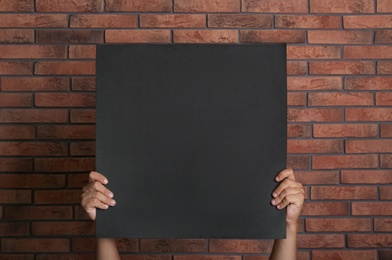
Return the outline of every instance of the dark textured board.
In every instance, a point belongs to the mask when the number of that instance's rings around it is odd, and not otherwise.
[[[286,167],[287,104],[286,81],[286,48],[284,44],[232,45],[173,44],[168,45],[137,44],[133,45],[97,45],[97,134],[96,169],[109,179],[108,188],[114,192],[117,205],[105,211],[99,210],[97,217],[97,237],[156,238],[224,238],[247,239],[285,238],[285,212],[277,210],[270,203],[272,190],[278,185],[274,180],[275,175]]]

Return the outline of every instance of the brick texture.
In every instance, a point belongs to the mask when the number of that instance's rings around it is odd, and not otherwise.
[[[287,43],[288,147],[287,166],[294,168],[297,180],[305,185],[305,201],[299,227],[297,260],[349,259],[383,260],[392,258],[392,188],[392,61],[392,0],[149,0],[0,0],[0,259],[71,259],[94,260],[95,240],[94,222],[89,221],[80,204],[81,188],[87,183],[88,173],[95,168],[95,74],[96,44],[158,43],[245,44],[272,43]],[[124,260],[267,260],[272,247],[273,240],[197,239],[124,239],[116,239]]]

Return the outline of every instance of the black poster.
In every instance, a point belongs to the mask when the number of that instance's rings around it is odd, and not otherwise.
[[[166,45],[137,44],[133,45],[97,45],[97,138],[96,169],[109,179],[108,188],[114,192],[117,205],[107,210],[99,211],[97,217],[97,237],[153,238],[223,238],[246,239],[279,238],[285,237],[285,210],[279,211],[270,204],[271,194],[277,184],[274,180],[275,175],[286,167],[286,49],[284,44],[266,45],[228,45],[176,44]]]

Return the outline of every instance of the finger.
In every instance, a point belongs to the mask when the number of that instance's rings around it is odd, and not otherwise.
[[[286,178],[293,180],[295,180],[295,178],[294,173],[292,169],[286,169],[282,171],[278,173],[278,174],[275,178],[275,180],[279,182],[285,179]]]
[[[107,184],[108,182],[107,178],[103,175],[95,171],[91,171],[89,175],[89,181],[92,182],[97,181],[103,184]]]
[[[108,197],[102,193],[100,192],[94,192],[90,195],[92,195],[91,198],[95,198],[102,202],[103,203],[110,206],[114,206],[116,203],[116,201]]]
[[[82,202],[84,202],[82,205],[86,211],[87,212],[92,211],[90,210],[95,210],[96,208],[103,209],[108,209],[109,207],[110,206],[106,204],[99,200],[100,199],[94,198],[88,198],[90,199],[86,199]]]
[[[107,188],[99,182],[97,181],[93,182],[91,182],[83,188],[83,192],[91,192],[98,191],[106,195],[107,197],[111,198],[115,197],[114,196],[113,192],[112,192]]]
[[[271,204],[274,205],[278,205],[286,196],[298,194],[304,194],[304,190],[302,189],[297,188],[293,188],[289,187],[282,191],[282,193],[278,196],[273,199],[272,198]]]
[[[287,196],[276,206],[278,209],[282,209],[284,208],[290,204],[297,205],[295,206],[301,207],[303,203],[303,195],[301,194],[292,194]]]
[[[303,188],[302,184],[294,180],[287,178],[285,179],[284,179],[274,191],[273,190],[272,196],[275,197],[279,196],[283,190],[284,190],[289,187],[294,188],[303,189]]]

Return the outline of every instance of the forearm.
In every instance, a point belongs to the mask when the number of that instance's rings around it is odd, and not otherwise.
[[[120,258],[115,240],[111,238],[97,238],[97,242],[96,259],[99,260],[113,259],[114,260],[120,260]]]
[[[274,245],[270,256],[270,260],[282,260],[280,259],[289,260],[295,260],[296,258],[296,247],[297,227],[298,226],[295,225],[291,226],[287,226],[286,231],[286,239],[277,239],[274,241]]]

